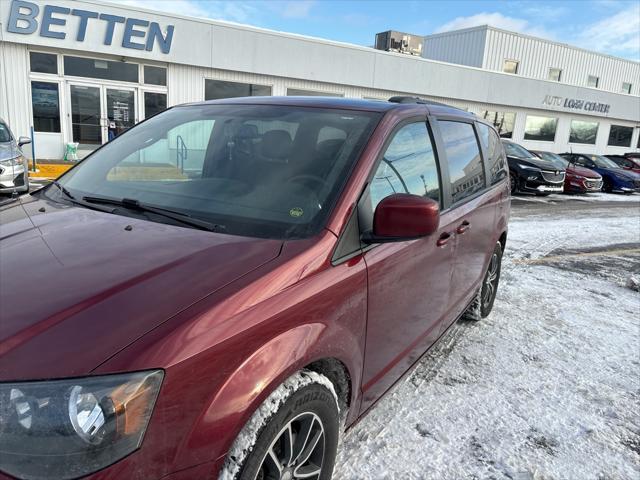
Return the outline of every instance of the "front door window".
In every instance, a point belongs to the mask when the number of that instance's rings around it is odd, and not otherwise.
[[[106,114],[108,123],[107,128],[107,140],[110,141],[118,135],[134,125],[136,117],[135,112],[135,92],[132,90],[125,90],[106,88]]]
[[[79,150],[93,150],[102,144],[101,109],[101,91],[100,87],[94,86],[72,85],[70,87],[71,111],[71,117],[73,141],[78,143]]]

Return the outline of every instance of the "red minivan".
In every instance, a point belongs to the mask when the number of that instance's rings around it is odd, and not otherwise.
[[[355,423],[462,315],[478,320],[491,312],[498,285],[510,207],[508,170],[505,154],[495,129],[470,113],[439,104],[398,96],[386,102],[345,99],[256,97],[182,105],[152,117],[103,146],[49,186],[0,208],[0,478],[37,479],[329,479],[332,475],[340,430]]]

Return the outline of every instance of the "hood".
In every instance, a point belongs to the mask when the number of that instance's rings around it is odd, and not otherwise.
[[[632,181],[636,180],[640,180],[640,174],[637,173],[631,170],[627,170],[622,168],[607,168],[605,169],[609,173],[626,180]]]
[[[602,177],[598,173],[588,168],[573,164],[569,164],[567,168],[567,172],[575,175],[579,175],[588,178],[595,178],[599,179]]]
[[[281,241],[232,236],[164,224],[48,202],[32,198],[0,209],[0,379],[53,378],[86,374],[126,346],[185,308],[278,256],[282,245]]]
[[[559,170],[561,171],[564,170],[559,168],[551,162],[537,157],[525,158],[521,158],[512,156],[508,156],[508,160],[525,165],[539,168],[543,170],[547,170],[554,171]]]
[[[16,142],[10,141],[12,142],[0,142],[0,161],[14,158],[17,156],[22,154],[21,150],[17,146]]]

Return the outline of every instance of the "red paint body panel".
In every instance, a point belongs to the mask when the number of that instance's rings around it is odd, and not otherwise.
[[[400,120],[429,113],[426,105],[397,105],[360,101],[289,98],[281,104],[376,110],[385,113],[359,158],[323,231],[313,238],[283,242],[217,234],[49,203],[35,196],[0,210],[0,381],[66,377],[162,368],[166,374],[141,448],[108,468],[87,477],[93,480],[216,478],[228,448],[252,413],[271,392],[290,375],[314,361],[330,358],[340,361],[348,371],[350,384],[347,424],[352,424],[431,346],[465,306],[479,284],[494,243],[505,233],[509,214],[508,181],[460,206],[441,213],[436,232],[418,240],[375,245],[334,266],[331,259],[387,137]],[[273,103],[272,99],[219,101],[219,103]],[[450,234],[444,243],[441,234]]]

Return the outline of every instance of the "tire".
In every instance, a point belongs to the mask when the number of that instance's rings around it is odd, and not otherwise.
[[[306,474],[304,478],[312,480],[331,480],[338,446],[341,422],[337,396],[330,380],[321,374],[303,369],[288,379],[266,399],[243,428],[230,449],[218,480],[293,480],[299,478],[298,474]],[[274,458],[279,460],[277,467]]]
[[[517,182],[517,178],[515,174],[511,171],[509,176],[510,178],[510,190],[512,196],[518,192]]]
[[[604,179],[602,189],[602,191],[607,193],[611,193],[613,188],[612,185],[611,181],[607,179]]]
[[[486,317],[491,313],[496,296],[499,284],[501,268],[501,261],[503,252],[501,243],[497,242],[491,257],[480,291],[480,313],[482,318]]]

